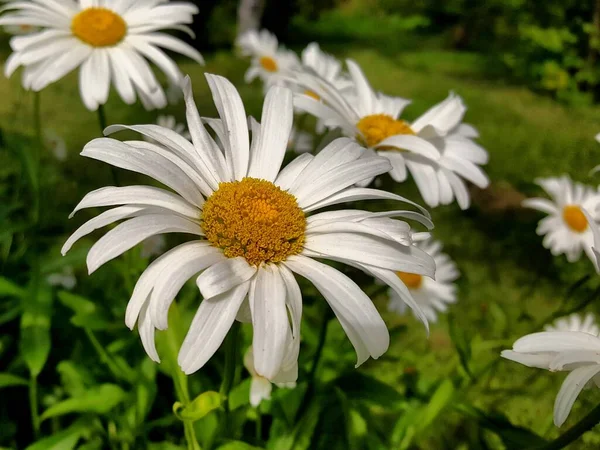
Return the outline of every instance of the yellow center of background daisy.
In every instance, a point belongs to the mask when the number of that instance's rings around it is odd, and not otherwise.
[[[579,206],[575,205],[568,205],[563,208],[563,219],[570,229],[575,232],[581,233],[585,231],[588,226],[588,222],[584,214]]]
[[[201,219],[203,229],[206,237],[213,246],[221,248],[226,256],[231,258],[241,256],[245,258],[249,264],[257,266],[262,263],[279,262],[302,251],[305,240],[306,218],[295,197],[268,181],[254,178],[245,178],[239,181],[220,183],[218,189],[205,202]]]
[[[306,95],[311,97],[316,100],[320,100],[320,96],[314,92],[309,90],[305,90],[304,93]]]
[[[421,287],[423,280],[422,275],[410,273],[403,272],[399,271],[400,272],[396,272],[398,276],[405,285],[410,289],[417,289]]]
[[[94,47],[102,47],[113,46],[119,43],[125,36],[127,32],[127,25],[123,18],[109,9],[95,7],[86,9],[75,15],[72,21],[71,26],[72,33],[82,41]]]
[[[389,116],[384,114],[376,114],[363,117],[356,125],[361,134],[356,138],[361,142],[367,146],[372,147],[378,144],[385,139],[391,136],[400,135],[415,134],[406,121],[400,120],[396,120]]]
[[[259,61],[260,65],[267,71],[271,72],[275,72],[278,70],[278,66],[276,62],[273,58],[269,57],[261,57]]]

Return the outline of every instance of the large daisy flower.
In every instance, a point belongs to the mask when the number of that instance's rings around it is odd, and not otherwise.
[[[523,337],[514,342],[512,350],[504,350],[501,355],[505,358],[522,364],[531,367],[546,369],[552,371],[566,371],[570,372],[564,381],[556,398],[554,408],[554,422],[556,426],[561,426],[566,420],[577,397],[585,387],[600,386],[600,338],[586,332],[578,331],[548,331],[531,334]]]
[[[456,286],[453,282],[460,276],[455,264],[448,255],[442,252],[442,245],[439,241],[431,240],[424,240],[414,244],[435,259],[436,273],[435,279],[429,278],[422,275],[408,272],[399,271],[397,275],[408,288],[415,301],[430,322],[437,322],[437,312],[446,312],[448,304],[456,303]],[[388,309],[399,314],[405,314],[407,310],[406,304],[393,289],[389,289]]]
[[[289,80],[302,86],[310,94],[298,94],[295,99],[296,106],[320,119],[328,128],[339,128],[344,135],[355,139],[366,147],[389,159],[392,166],[391,177],[398,182],[406,180],[408,170],[414,179],[425,202],[432,207],[438,206],[443,199],[446,204],[458,188],[459,176],[478,181],[480,174],[473,178],[472,158],[468,156],[457,158],[455,145],[464,137],[448,142],[447,137],[458,131],[466,109],[460,97],[452,94],[444,101],[429,110],[412,123],[399,119],[400,113],[411,102],[403,98],[387,96],[372,89],[360,67],[353,60],[347,60],[347,66],[356,91],[351,94],[345,93],[323,78],[305,73],[298,73]],[[447,155],[440,166],[442,156],[440,150]],[[445,174],[440,181],[440,173]]]
[[[250,82],[258,77],[268,86],[281,81],[281,75],[298,69],[300,65],[299,59],[294,52],[279,46],[277,37],[267,30],[264,29],[259,31],[251,30],[245,33],[238,38],[236,43],[243,55],[251,57],[251,66],[247,71],[245,75],[246,82]]]
[[[192,17],[199,9],[191,3],[176,2],[172,3],[167,0],[152,0],[141,2],[118,0],[29,0],[9,3],[5,8],[11,11],[0,18],[0,25],[19,25],[24,24],[41,27],[40,31],[24,36],[13,37],[10,42],[13,52],[6,62],[5,71],[6,76],[12,75],[18,67],[24,66],[23,83],[25,88],[38,92],[80,66],[79,83],[82,100],[90,111],[107,102],[111,81],[122,99],[128,104],[134,103],[137,95],[147,109],[163,108],[167,103],[165,94],[151,69],[148,60],[160,68],[172,82],[180,84],[182,76],[176,64],[161,48],[183,54],[203,64],[201,54],[186,43],[163,32],[168,29],[187,29],[184,25],[192,22]]]
[[[551,251],[553,255],[565,254],[570,263],[580,259],[582,248],[590,259],[595,263],[596,257],[592,249],[594,245],[594,234],[586,213],[586,211],[592,219],[597,220],[597,208],[600,201],[600,194],[591,188],[580,183],[573,182],[567,175],[559,178],[550,178],[538,179],[537,183],[549,194],[552,200],[541,198],[534,198],[523,201],[523,206],[536,209],[549,215],[540,221],[536,233],[544,236],[543,245]]]
[[[65,242],[63,253],[68,251],[74,242],[96,229],[126,219],[109,231],[89,250],[87,261],[89,273],[146,239],[157,234],[179,232],[198,237],[167,252],[152,262],[137,282],[126,311],[126,324],[133,329],[137,322],[144,347],[152,359],[159,360],[154,341],[154,329],[166,329],[169,306],[187,279],[194,276],[203,298],[178,355],[181,368],[188,374],[201,368],[221,344],[235,318],[252,321],[255,372],[271,381],[297,357],[303,296],[293,274],[310,279],[330,305],[357,352],[357,364],[382,355],[390,344],[387,328],[370,299],[348,276],[316,259],[329,259],[354,266],[394,287],[412,307],[419,309],[396,273],[400,270],[433,277],[435,268],[433,259],[419,248],[404,244],[412,232],[408,223],[391,217],[411,218],[431,227],[430,219],[418,212],[396,211],[374,213],[360,210],[332,210],[308,216],[315,210],[352,200],[377,199],[407,200],[384,191],[353,187],[357,181],[389,171],[389,161],[380,157],[364,157],[364,149],[345,137],[334,141],[317,155],[303,154],[281,169],[293,121],[292,91],[275,85],[266,95],[261,124],[251,119],[252,139],[250,143],[246,113],[239,94],[231,83],[220,76],[206,75],[224,130],[221,149],[206,130],[198,113],[189,84],[184,86],[191,143],[171,130],[152,125],[108,127],[107,134],[128,128],[156,140],[160,144],[99,138],[87,144],[81,155],[151,176],[175,192],[148,186],[106,187],[88,194],[74,210],[92,207],[123,205],[109,210],[85,223]]]

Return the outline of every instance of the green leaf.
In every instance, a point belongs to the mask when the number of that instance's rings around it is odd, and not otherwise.
[[[41,416],[42,421],[49,418],[71,413],[76,412],[92,412],[100,414],[105,414],[124,400],[126,394],[119,386],[111,384],[104,384],[90,389],[81,395],[77,397],[70,398],[48,408]]]
[[[4,277],[0,277],[0,297],[22,297],[26,295],[26,290]]]
[[[31,282],[32,288],[29,295],[22,299],[23,311],[21,318],[20,351],[30,371],[32,377],[37,377],[46,363],[51,347],[51,341],[50,330],[52,310],[52,295],[49,289],[38,286],[36,282]]]
[[[229,409],[233,411],[241,407],[249,404],[249,394],[250,390],[251,378],[247,378],[231,390],[228,397]]]
[[[173,410],[177,417],[184,421],[196,421],[202,418],[211,412],[217,409],[222,405],[223,399],[220,393],[213,391],[207,391],[196,397],[191,403],[186,406],[179,402],[176,402],[173,407]]]
[[[94,383],[86,368],[85,368],[73,361],[66,360],[60,362],[57,366],[57,370],[60,375],[62,385],[67,393],[72,397],[77,397],[84,394],[87,388],[86,385]]]
[[[264,448],[260,447],[253,446],[244,442],[235,440],[237,441],[230,441],[218,447],[216,450],[264,450],[262,449]]]
[[[404,397],[392,387],[370,376],[357,371],[353,371],[335,380],[335,385],[344,392],[347,397],[356,400],[361,400],[376,404],[390,408],[396,407],[404,401]]]
[[[315,398],[308,407],[305,413],[291,430],[285,421],[281,420],[276,420],[271,431],[271,435],[267,447],[270,450],[307,450],[311,447],[311,443],[320,415],[323,404],[323,399]]]
[[[70,450],[74,449],[80,439],[86,431],[87,425],[82,421],[78,421],[68,428],[64,430],[42,439],[27,447],[25,450]]]
[[[439,385],[439,386],[424,409],[419,422],[418,421],[419,431],[425,430],[428,426],[429,427],[451,401],[453,397],[455,390],[453,383],[447,379]]]
[[[97,307],[95,303],[85,298],[66,291],[62,291],[58,293],[58,300],[64,305],[74,311],[75,314],[71,317],[71,323],[76,326],[93,330],[106,329],[108,324],[108,323],[101,310]]]
[[[28,380],[18,376],[7,373],[0,373],[0,388],[10,387],[15,386],[26,386],[29,384]]]
[[[466,335],[463,327],[459,326],[460,321],[456,319],[451,312],[448,316],[449,333],[453,343],[459,355],[459,359],[462,367],[470,378],[474,378],[473,377],[470,367],[470,363],[472,352],[469,339]]]

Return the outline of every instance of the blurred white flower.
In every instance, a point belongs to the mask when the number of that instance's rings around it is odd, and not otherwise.
[[[164,250],[166,246],[166,238],[162,235],[155,235],[143,241],[141,245],[141,257],[148,258],[161,254]]]
[[[297,360],[303,296],[293,272],[311,281],[329,303],[356,350],[357,365],[382,355],[389,346],[389,333],[379,313],[367,295],[348,276],[315,258],[345,262],[391,285],[414,309],[419,309],[395,272],[401,271],[434,276],[435,261],[422,250],[404,243],[412,230],[408,223],[391,217],[406,217],[432,227],[429,217],[412,211],[371,212],[358,210],[331,210],[305,217],[316,210],[352,200],[385,199],[412,202],[389,192],[353,187],[357,181],[389,171],[390,164],[385,158],[364,156],[365,150],[346,137],[333,141],[316,156],[302,154],[281,170],[293,122],[292,91],[275,85],[266,95],[261,123],[251,121],[253,139],[250,143],[246,113],[237,89],[223,77],[206,75],[224,130],[221,149],[206,130],[199,115],[188,80],[184,91],[192,143],[168,129],[152,125],[107,127],[107,135],[128,128],[158,141],[158,145],[139,140],[123,142],[108,138],[95,139],[86,145],[81,155],[150,176],[176,192],[148,186],[107,187],[88,193],[75,209],[120,205],[83,224],[66,242],[61,252],[66,253],[77,240],[97,229],[126,219],[108,232],[88,251],[87,264],[90,273],[151,236],[175,232],[198,236],[197,240],[187,241],[153,261],[138,280],[126,311],[126,324],[132,329],[137,321],[141,340],[151,359],[159,361],[154,341],[155,330],[168,328],[168,309],[185,282],[194,275],[203,298],[179,353],[179,364],[187,375],[201,369],[219,347],[234,321],[250,318],[253,325],[254,368],[259,375],[271,380]],[[426,317],[417,311],[426,325]]]
[[[541,211],[549,215],[540,221],[536,231],[538,235],[544,236],[543,245],[551,251],[553,255],[565,254],[569,262],[577,261],[580,257],[582,249],[595,264],[596,257],[592,249],[594,245],[594,233],[585,211],[589,214],[590,218],[597,220],[597,210],[600,200],[600,194],[588,186],[571,181],[567,175],[558,178],[543,178],[535,181],[550,195],[551,200],[540,198],[534,198],[523,201],[523,206]]]
[[[283,73],[298,70],[301,65],[297,56],[294,52],[279,46],[276,36],[264,29],[259,31],[251,30],[243,34],[237,39],[236,44],[240,49],[243,55],[252,57],[251,66],[245,74],[245,78],[246,82],[250,82],[259,76],[267,87],[282,81],[280,77]]]
[[[166,94],[168,103],[172,105],[176,105],[180,103],[183,99],[183,92],[179,82],[175,82],[171,80],[169,80],[167,89]]]
[[[448,304],[456,303],[456,286],[453,282],[460,276],[455,264],[448,255],[442,252],[442,245],[439,241],[429,240],[424,240],[414,244],[435,259],[436,267],[435,280],[418,274],[400,272],[396,273],[410,291],[410,293],[429,321],[435,323],[437,319],[437,312],[446,312]],[[406,305],[402,300],[393,290],[389,290],[389,298],[388,309],[399,314],[405,314],[407,309]]]
[[[473,135],[475,130],[468,127],[460,127],[466,109],[461,98],[451,93],[447,99],[431,108],[411,124],[398,118],[410,101],[399,97],[391,97],[373,90],[359,66],[352,60],[346,61],[354,87],[354,94],[341,91],[325,79],[306,73],[298,73],[288,78],[288,82],[302,86],[309,94],[296,94],[295,104],[298,108],[314,115],[330,128],[339,128],[344,135],[355,139],[371,151],[388,158],[392,166],[391,177],[398,182],[406,181],[408,170],[414,179],[425,202],[432,207],[449,203],[456,197],[462,209],[469,207],[469,196],[463,178],[483,188],[490,182],[478,165],[487,161],[487,152],[483,158],[480,147],[475,145],[466,135]],[[362,184],[369,184],[373,179],[365,179]]]
[[[178,123],[176,118],[171,115],[159,115],[157,118],[156,124],[160,127],[168,129],[173,131],[187,139],[191,141],[191,136],[189,132],[186,128],[186,124]],[[158,143],[155,140],[147,136],[143,136],[144,140],[151,143]]]
[[[298,129],[294,127],[291,132],[289,141],[288,142],[288,149],[296,153],[300,154],[314,151],[314,138],[312,134]]]
[[[340,90],[352,89],[353,84],[349,77],[342,69],[342,63],[335,57],[322,51],[317,42],[311,42],[302,52],[301,57],[302,65],[330,83]],[[310,95],[311,92],[306,93]]]
[[[67,157],[67,149],[66,144],[63,138],[57,134],[54,130],[46,129],[43,136],[45,145],[52,153],[57,160],[61,161],[65,161]]]
[[[566,371],[570,372],[564,381],[556,398],[554,406],[554,422],[556,426],[561,426],[567,418],[576,399],[582,390],[587,387],[600,386],[600,338],[586,332],[576,331],[547,331],[527,335],[517,340],[513,345],[513,350],[503,350],[500,356],[530,367],[546,369],[552,371]]]
[[[76,285],[77,281],[72,266],[65,266],[61,272],[57,273],[53,273],[47,276],[46,281],[52,286],[59,286],[64,288],[68,290],[72,290]]]
[[[592,313],[587,313],[582,320],[581,314],[574,313],[569,316],[557,319],[553,324],[544,326],[544,331],[576,331],[588,333],[596,336],[600,333],[600,329],[598,326]]]
[[[3,28],[6,33],[13,35],[25,35],[39,30],[39,27],[34,26],[27,24],[22,24],[18,25],[5,25]]]
[[[95,110],[106,102],[112,82],[122,99],[128,104],[134,103],[137,95],[147,109],[166,107],[166,96],[147,60],[153,63],[163,71],[172,83],[179,83],[183,77],[177,65],[161,48],[183,54],[203,64],[202,56],[190,45],[162,31],[175,28],[187,30],[186,24],[192,23],[194,14],[198,13],[198,8],[191,3],[158,1],[146,2],[136,2],[119,0],[73,0],[55,1],[33,0],[8,3],[5,9],[9,11],[0,18],[0,25],[18,26],[25,24],[39,26],[41,30],[24,36],[14,36],[10,42],[13,52],[6,62],[5,73],[7,77],[12,75],[18,67],[23,66],[23,87],[38,92],[80,66],[79,85],[82,99],[88,110]]]
[[[256,372],[254,365],[254,353],[251,345],[244,355],[243,362],[245,367],[251,376],[250,395],[250,404],[256,408],[264,400],[268,400],[271,398],[272,384],[268,379],[261,376]],[[297,376],[297,360],[290,367],[284,369],[272,380],[279,388],[295,388]]]

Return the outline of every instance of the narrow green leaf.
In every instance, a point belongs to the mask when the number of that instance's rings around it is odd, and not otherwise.
[[[92,412],[100,414],[105,414],[124,400],[126,394],[119,386],[111,384],[104,384],[90,389],[78,397],[70,398],[48,408],[41,416],[42,421],[49,418],[71,413],[76,412]]]
[[[230,441],[218,447],[216,450],[263,450],[263,448],[254,446],[241,441]]]
[[[453,397],[455,390],[454,386],[450,380],[447,379],[441,383],[429,401],[429,402],[424,408],[422,412],[421,419],[418,423],[419,431],[424,430],[429,427],[451,401]]]
[[[15,386],[26,386],[29,384],[27,380],[21,377],[7,373],[0,373],[0,388],[10,387]]]
[[[92,330],[106,329],[109,321],[104,317],[102,312],[95,303],[90,300],[66,291],[62,291],[57,294],[60,302],[67,307],[74,311],[75,314],[71,317],[71,323],[76,326],[83,328],[88,328]]]
[[[4,277],[0,277],[0,297],[22,297],[26,295],[26,290]]]
[[[355,400],[362,400],[390,408],[397,407],[404,399],[402,395],[392,387],[368,375],[354,371],[335,380],[335,384],[339,389],[343,391],[346,396]]]
[[[37,282],[34,281],[29,295],[22,299],[23,311],[21,319],[20,350],[33,378],[40,373],[46,362],[51,348],[51,339],[50,332],[52,309],[52,296],[50,290],[37,285]]]
[[[188,421],[195,421],[202,418],[211,412],[219,408],[222,404],[223,399],[220,393],[213,391],[208,391],[199,395],[189,404],[185,406],[179,402],[176,402],[173,408],[174,412],[181,420]]]
[[[78,421],[68,428],[52,435],[41,439],[26,448],[25,450],[70,450],[74,449],[80,439],[86,431],[87,425],[82,421]]]

